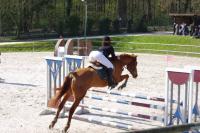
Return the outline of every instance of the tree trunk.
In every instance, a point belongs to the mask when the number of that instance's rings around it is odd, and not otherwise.
[[[152,19],[152,8],[151,5],[152,7],[151,2],[152,0],[147,0],[147,19],[150,20]]]
[[[2,16],[1,18],[2,14],[0,10],[0,37],[2,34]]]
[[[118,15],[120,18],[122,22],[122,26],[126,26],[127,18],[127,0],[118,0]]]
[[[67,0],[67,13],[66,11],[67,16],[70,16],[71,12],[72,4],[72,0]]]
[[[178,0],[178,13],[181,13],[181,0]]]
[[[191,0],[186,0],[186,2],[184,6],[184,12],[187,13],[189,11],[190,12],[191,7],[190,9],[191,4]]]

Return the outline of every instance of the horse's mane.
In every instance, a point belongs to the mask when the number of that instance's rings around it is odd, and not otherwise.
[[[133,54],[128,54],[124,53],[117,56],[122,58],[125,57],[135,57],[133,58],[137,57],[137,56]]]

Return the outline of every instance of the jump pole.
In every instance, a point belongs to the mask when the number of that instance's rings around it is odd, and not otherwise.
[[[93,117],[89,117],[85,118],[75,114],[73,115],[73,119],[74,119],[87,122],[94,124],[103,125],[103,126],[107,126],[115,128],[117,128],[125,130],[135,130],[132,125],[128,125],[123,123],[117,123],[112,121],[104,120],[100,120],[96,119]],[[68,115],[67,116],[68,118]]]
[[[94,92],[106,94],[120,96],[124,96],[133,98],[140,99],[148,100],[152,101],[165,102],[165,98],[163,97],[158,97],[148,96],[141,94],[132,93],[120,92],[108,92],[100,90],[92,89],[88,91]],[[177,103],[177,101],[176,100],[172,100],[173,103]]]
[[[86,108],[98,111],[109,112],[122,115],[128,116],[141,118],[145,119],[158,121],[163,123],[164,121],[164,117],[152,115],[139,114],[138,112],[138,114],[131,112],[122,111],[118,109],[114,109],[104,108],[98,107],[91,105],[85,105],[81,104],[80,106]]]
[[[121,104],[130,105],[138,106],[143,107],[155,109],[159,109],[163,111],[165,110],[165,106],[153,104],[144,103],[140,102],[136,102],[128,100],[123,100],[115,98],[111,98],[103,97],[91,94],[87,95],[86,94],[85,98],[93,99],[96,100],[105,101],[117,103]]]

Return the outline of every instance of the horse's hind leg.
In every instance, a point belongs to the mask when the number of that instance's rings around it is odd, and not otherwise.
[[[68,128],[69,129],[72,117],[72,116],[74,112],[78,106],[80,102],[83,98],[85,96],[81,96],[83,97],[75,98],[74,102],[71,107],[69,111],[69,115],[66,127],[64,128],[64,132],[67,132]]]
[[[71,92],[67,92],[64,96],[64,97],[59,105],[58,109],[56,113],[56,117],[55,115],[54,119],[49,126],[49,129],[52,129],[57,121],[58,117],[60,113],[60,112],[64,106],[65,104],[65,103],[71,94]]]

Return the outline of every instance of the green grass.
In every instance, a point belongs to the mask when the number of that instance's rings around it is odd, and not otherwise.
[[[165,35],[148,35],[144,36],[135,36],[121,37],[113,38],[119,41],[128,42],[134,42],[151,43],[155,43],[172,44],[199,44],[200,42],[200,40],[199,39],[195,39],[189,36],[181,36]]]
[[[112,38],[113,42],[116,41],[114,44],[114,46],[118,48],[118,51],[138,52],[147,53],[166,54],[185,55],[191,56],[195,56],[200,57],[200,55],[196,54],[188,53],[189,52],[195,52],[200,54],[200,39],[196,39],[189,36],[179,36],[165,35],[159,36],[161,35],[152,35],[150,36],[138,36],[120,37]],[[176,51],[185,52],[185,53],[174,52]]]
[[[145,36],[140,36],[116,37],[112,37],[113,46],[115,47],[116,51],[125,52],[136,52],[145,53],[164,54],[185,55],[190,56],[195,56],[200,57],[200,44],[200,39],[195,39],[189,36],[183,36],[163,35],[143,35]],[[28,43],[18,44],[0,45],[0,51],[3,52],[16,52],[21,51],[19,52],[28,51],[38,51],[36,52],[45,51],[54,51],[54,46],[55,48],[56,41],[47,41],[45,42],[41,41],[37,41],[39,42]],[[97,49],[101,44],[102,40],[103,39],[92,39],[93,47]],[[195,54],[187,53],[188,52],[194,52],[199,53],[199,54]],[[179,51],[183,53],[176,52],[172,52],[174,51]]]
[[[37,42],[26,43],[16,44],[12,44],[0,45],[0,51],[3,52],[26,52],[33,51],[37,52],[48,51],[54,51],[54,49],[56,42],[54,41],[39,41]]]

